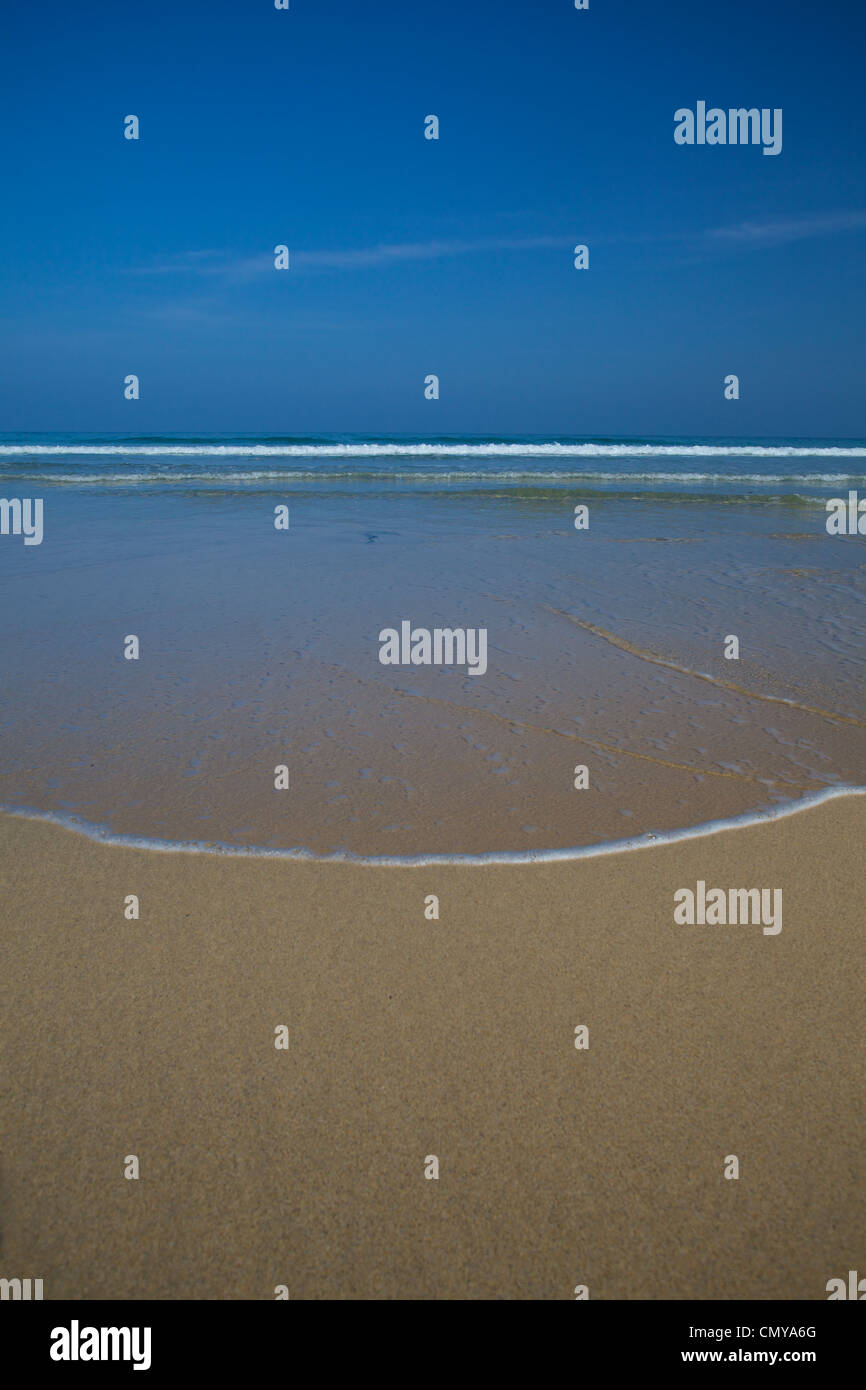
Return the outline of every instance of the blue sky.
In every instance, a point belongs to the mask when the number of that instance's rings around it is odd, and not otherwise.
[[[285,13],[268,0],[9,4],[0,20],[5,69],[0,99],[4,198],[0,287],[0,430],[598,434],[866,436],[866,119],[862,94],[866,23],[861,4],[733,0],[722,7],[675,0],[593,0],[583,13],[569,0],[439,0],[435,3],[293,0]],[[783,108],[783,152],[768,158],[757,147],[679,147],[673,142],[674,110],[697,104]],[[590,270],[574,270],[571,249],[578,241],[590,245]],[[424,117],[434,112],[442,123],[438,142],[423,139]],[[292,269],[273,270],[273,246],[290,246]],[[123,400],[123,378],[140,375],[141,400]],[[741,400],[723,400],[723,378],[738,373]],[[141,140],[123,139],[123,117],[140,116]],[[424,400],[423,380],[440,375],[440,401]]]

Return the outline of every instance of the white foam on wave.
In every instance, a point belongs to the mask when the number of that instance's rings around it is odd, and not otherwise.
[[[512,457],[615,458],[638,457],[866,458],[866,446],[833,446],[741,445],[729,446],[696,444],[674,445],[645,444],[559,443],[528,444],[493,442],[483,443],[347,443],[249,445],[245,444],[87,444],[61,445],[0,443],[0,456],[105,456],[225,457],[344,458],[392,457]]]
[[[866,486],[866,475],[845,473],[773,474],[745,473],[660,472],[621,472],[590,470],[451,470],[423,471],[273,469],[172,471],[151,470],[147,472],[103,473],[52,473],[14,472],[7,469],[4,476],[17,479],[34,478],[45,484],[108,485],[129,486],[135,484],[246,484],[259,482],[350,481],[355,483],[368,481],[448,483],[453,482],[520,483],[588,483],[712,485],[722,484],[767,485]]]
[[[467,855],[430,853],[411,856],[367,856],[341,852],[319,854],[304,848],[285,849],[203,842],[182,842],[114,833],[104,826],[89,823],[77,816],[0,804],[0,812],[17,818],[54,823],[94,841],[120,847],[143,849],[163,853],[186,853],[262,859],[277,859],[313,863],[346,864],[360,867],[507,866],[569,862],[667,845],[786,818],[836,798],[866,795],[866,787],[842,784],[764,810],[678,829],[593,845],[551,850],[501,851]]]

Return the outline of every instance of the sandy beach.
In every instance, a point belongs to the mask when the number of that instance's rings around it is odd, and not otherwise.
[[[856,871],[866,825],[866,798],[845,797],[782,819],[676,843],[561,864],[382,868],[154,851],[93,842],[62,826],[1,816],[4,972],[0,1274],[43,1279],[45,1299],[272,1299],[279,1284],[295,1299],[571,1299],[582,1284],[592,1299],[826,1299],[826,1281],[862,1265],[866,1228],[862,961],[865,929]],[[758,925],[676,926],[673,892],[696,883],[783,888],[784,928],[770,936]],[[140,920],[124,919],[128,894],[140,898]],[[439,896],[439,921],[424,917],[427,895]],[[740,1179],[724,1179],[727,1156],[738,1156]],[[574,1048],[576,1026],[589,1027],[589,1049]],[[139,1157],[139,1180],[123,1177],[129,1154]],[[277,1026],[289,1027],[289,1049],[274,1048]],[[439,1180],[424,1178],[430,1155],[439,1158]]]

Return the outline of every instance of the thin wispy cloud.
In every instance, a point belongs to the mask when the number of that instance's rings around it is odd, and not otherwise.
[[[658,242],[658,232],[651,235],[579,236],[549,235],[469,239],[438,239],[418,242],[380,243],[371,246],[327,249],[290,248],[292,271],[351,271],[499,252],[527,252],[558,248],[567,254],[574,240],[583,240],[598,244]],[[686,243],[705,250],[754,249],[866,229],[866,209],[804,216],[792,216],[763,220],[749,220],[696,232],[679,230],[662,236],[665,241]],[[227,285],[249,283],[273,272],[273,249],[269,249],[248,257],[213,249],[199,249],[181,252],[166,259],[130,270],[136,276],[199,278]]]
[[[273,255],[264,253],[250,257],[238,257],[224,251],[210,250],[192,250],[179,253],[161,261],[132,268],[130,273],[140,276],[184,276],[241,281],[251,279],[273,268]]]
[[[760,247],[831,235],[866,228],[866,209],[799,217],[790,217],[757,221],[746,221],[705,231],[704,236],[708,242],[727,246]]]
[[[519,251],[559,247],[568,243],[561,237],[542,236],[518,238],[494,238],[471,241],[461,240],[438,240],[416,243],[381,244],[368,248],[358,248],[339,251],[297,251],[298,267],[347,268],[362,268],[405,261],[433,260],[493,251]]]
[[[253,320],[247,315],[243,317],[227,312],[221,300],[210,296],[186,298],[161,302],[143,309],[142,316],[182,327],[230,327],[255,329],[260,326],[258,320]]]
[[[432,261],[493,251],[521,251],[568,246],[568,240],[560,235],[516,238],[492,238],[472,240],[438,240],[404,243],[381,243],[374,246],[323,250],[290,249],[292,270],[354,270],[407,262]],[[147,276],[188,275],[240,283],[273,271],[273,250],[247,257],[237,256],[214,250],[185,251],[160,262],[135,268],[132,273]]]

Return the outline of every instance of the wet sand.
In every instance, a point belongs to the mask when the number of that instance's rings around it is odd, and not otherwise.
[[[863,984],[864,920],[859,882],[866,798],[850,796],[780,819],[681,842],[560,864],[383,868],[171,853],[92,842],[61,826],[0,816],[4,977],[0,1275],[44,1279],[45,1298],[271,1298],[282,1283],[296,1299],[570,1299],[582,1283],[592,1299],[739,1298],[826,1299],[826,1280],[862,1267],[866,1248]],[[759,925],[676,926],[673,893],[702,879],[710,886],[783,888],[783,930],[771,937]],[[126,895],[139,895],[140,920],[124,919]],[[439,921],[424,918],[428,894],[440,897]],[[139,1157],[140,1179],[123,1178],[128,1154]],[[289,1027],[288,1051],[274,1049],[274,1029]],[[739,1157],[739,1180],[722,1176],[728,1155]],[[574,1030],[589,1027],[589,1049],[575,1049]],[[439,1157],[439,1180],[424,1179],[429,1155]]]
[[[819,499],[798,505],[742,495],[708,498],[590,494],[591,529],[574,530],[572,483],[556,489],[501,480],[487,493],[386,481],[360,493],[323,479],[318,487],[287,479],[289,491],[224,490],[51,487],[42,546],[0,548],[4,709],[0,806],[73,815],[124,836],[386,856],[523,853],[607,842],[760,811],[834,786],[860,784],[866,754],[863,661],[866,538],[828,536]],[[450,628],[488,632],[488,670],[476,678],[461,665],[384,665],[379,634],[405,620],[423,629]],[[290,496],[292,529],[275,531],[272,508]],[[289,770],[290,792],[275,792],[275,768]],[[140,639],[138,659],[124,657],[127,633]],[[724,655],[729,634],[741,642],[738,660]]]

